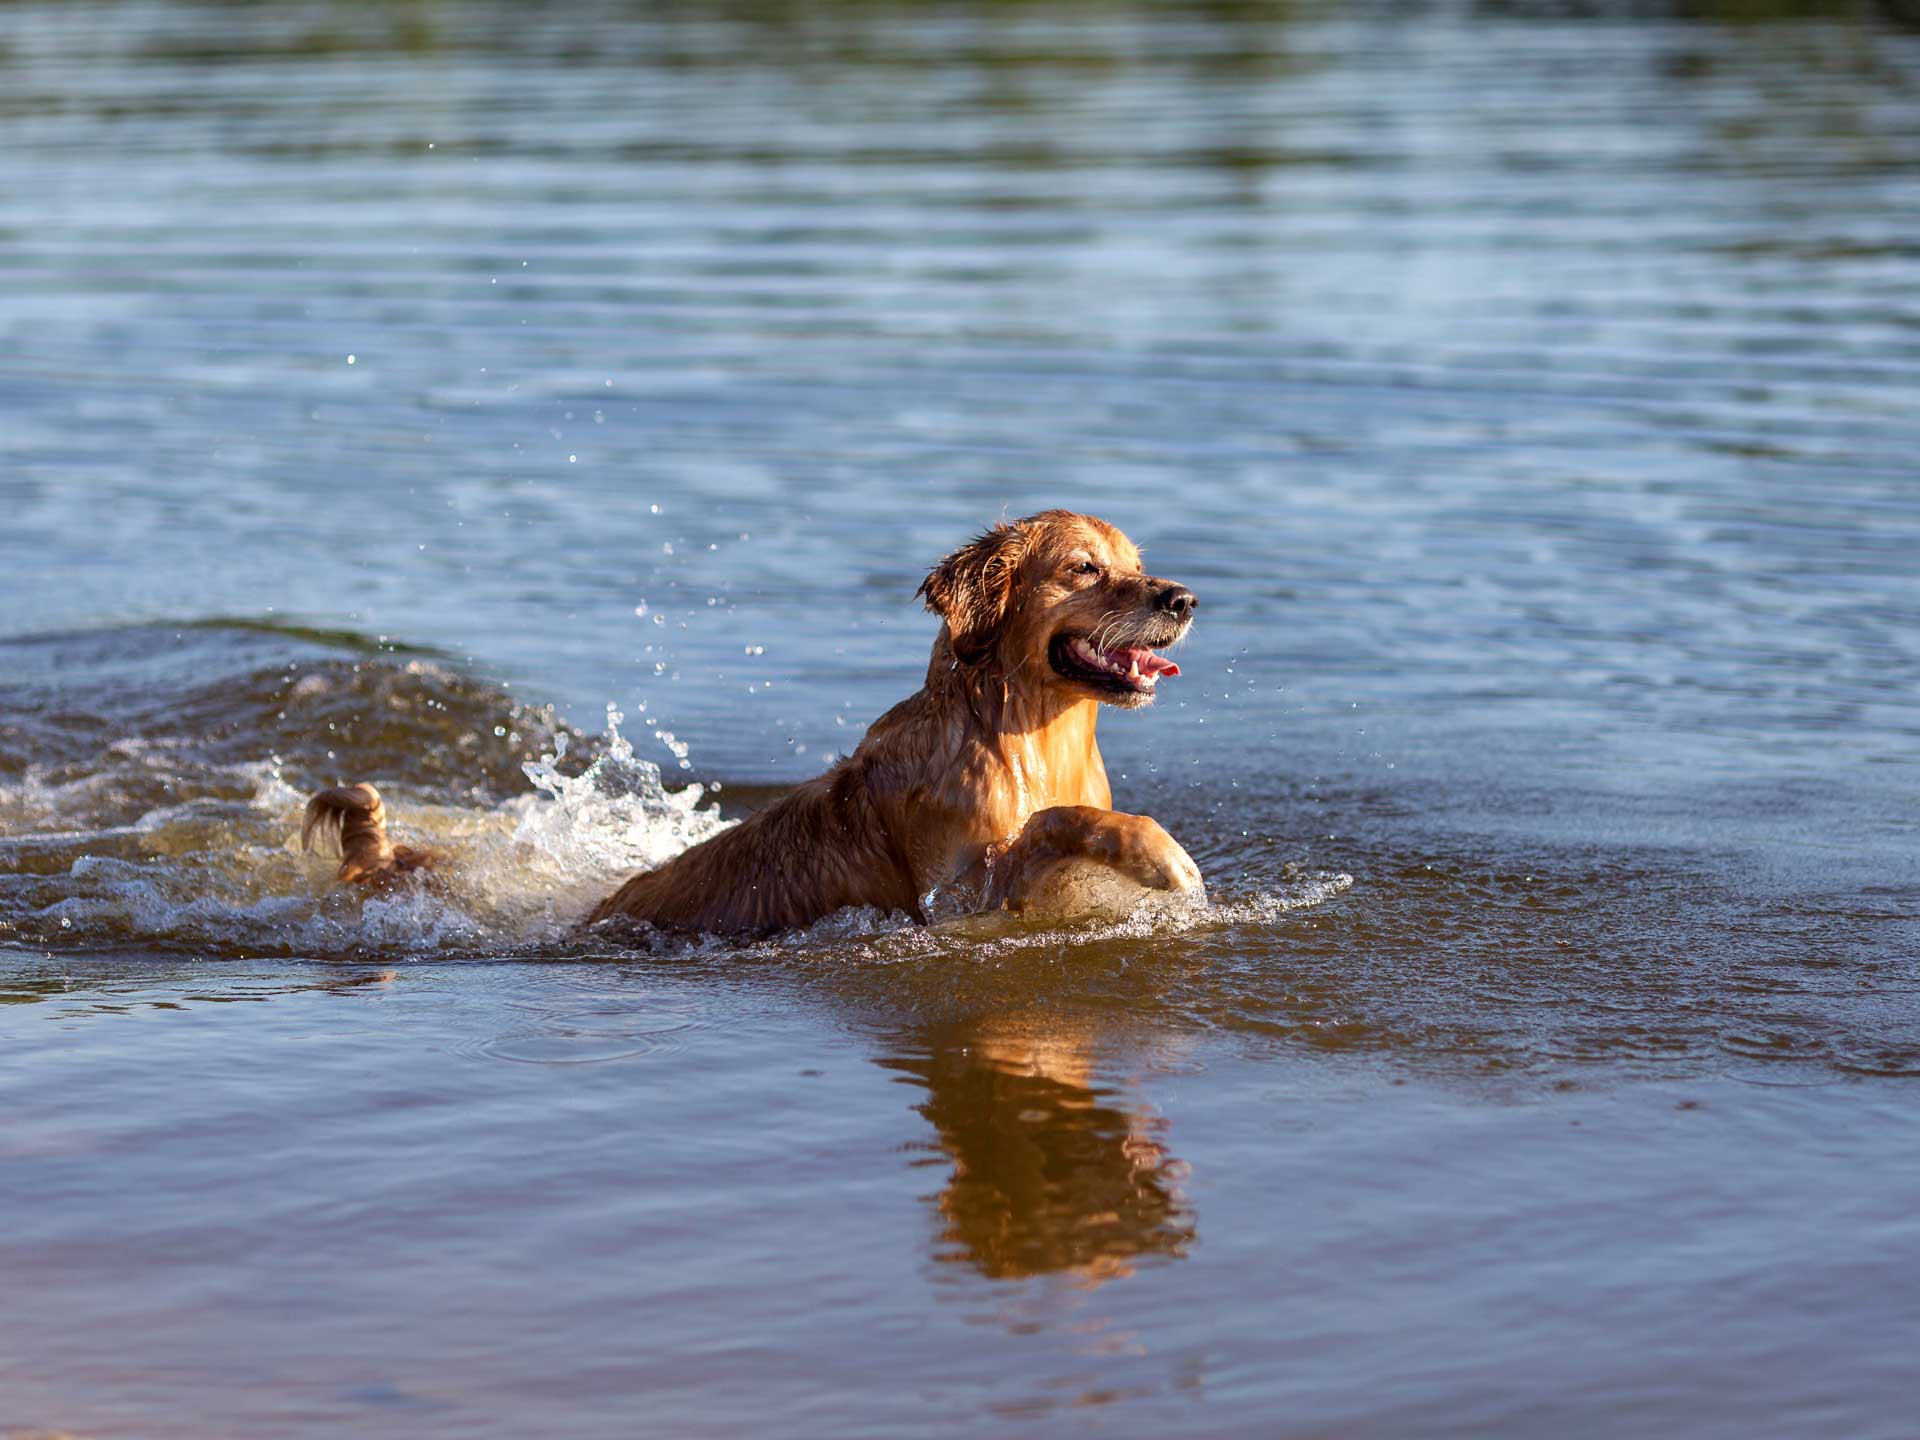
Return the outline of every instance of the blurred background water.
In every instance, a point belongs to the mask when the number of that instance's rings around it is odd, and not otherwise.
[[[0,1265],[0,1422],[109,1434],[503,1433],[994,1432],[1075,1423],[1213,1434],[1906,1434],[1920,1244],[1911,1078],[1920,1071],[1920,34],[1898,6],[870,4],[6,3],[0,13],[0,991]],[[694,780],[732,813],[819,769],[917,681],[934,627],[910,597],[930,561],[991,520],[1063,503],[1115,520],[1204,602],[1182,669],[1152,712],[1103,727],[1118,804],[1160,817],[1202,862],[1217,906],[1194,926],[965,942],[858,919],[776,944],[654,958],[590,953],[557,937],[604,876],[687,842]],[[340,897],[286,843],[307,788],[375,779],[409,825],[479,854],[454,902]]]

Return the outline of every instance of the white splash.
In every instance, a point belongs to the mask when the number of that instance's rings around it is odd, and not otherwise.
[[[287,784],[273,760],[203,770],[195,784],[204,793],[146,811],[130,824],[86,825],[84,817],[146,775],[153,757],[129,752],[82,781],[51,785],[32,773],[0,786],[0,861],[24,871],[0,900],[0,940],[48,938],[67,943],[161,942],[221,953],[267,951],[326,955],[372,950],[415,954],[560,943],[589,908],[632,872],[653,868],[728,826],[698,784],[669,792],[656,765],[635,757],[610,710],[608,747],[580,776],[562,774],[566,735],[557,736],[555,751],[524,767],[534,791],[492,808],[422,805],[389,795],[390,830],[396,841],[440,849],[450,858],[428,883],[372,895],[333,883],[334,858],[300,853],[297,836],[305,795]]]
[[[566,735],[556,736],[556,752],[522,767],[537,791],[504,807],[519,812],[514,839],[573,875],[585,869],[596,876],[619,877],[654,867],[728,827],[715,808],[699,809],[707,790],[697,783],[668,792],[659,766],[637,757],[618,727],[626,717],[609,705],[606,750],[579,777],[569,778],[557,769],[566,751]]]

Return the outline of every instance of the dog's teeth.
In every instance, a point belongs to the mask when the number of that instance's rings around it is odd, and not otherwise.
[[[1137,688],[1149,690],[1153,688],[1159,672],[1142,673],[1139,656],[1144,652],[1131,647],[1119,652],[1096,649],[1085,637],[1073,637],[1069,643],[1069,652],[1075,660],[1089,668],[1126,680]]]

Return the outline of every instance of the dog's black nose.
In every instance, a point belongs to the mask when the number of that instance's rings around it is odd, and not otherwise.
[[[1182,586],[1170,585],[1158,596],[1158,607],[1183,619],[1188,618],[1197,606],[1197,598],[1193,592]]]

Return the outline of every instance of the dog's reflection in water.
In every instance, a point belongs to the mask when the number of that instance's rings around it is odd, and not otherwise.
[[[1093,1080],[1092,1032],[1051,1018],[1041,1022],[971,1022],[914,1031],[896,1056],[879,1062],[925,1087],[928,1096],[917,1108],[933,1126],[952,1173],[934,1198],[941,1224],[940,1258],[965,1261],[990,1279],[1015,1279],[1066,1272],[1094,1285],[1130,1273],[1142,1258],[1181,1256],[1195,1237],[1194,1219],[1177,1183],[1185,1168],[1167,1154],[1157,1136],[1163,1124]]]

